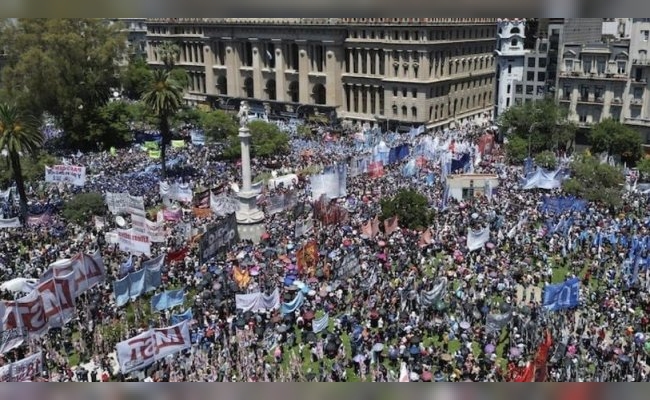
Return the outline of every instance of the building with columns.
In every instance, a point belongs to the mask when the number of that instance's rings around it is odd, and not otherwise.
[[[277,115],[306,117],[314,115],[333,116],[352,122],[375,122],[393,129],[423,124],[430,128],[446,127],[458,122],[489,117],[492,111],[495,70],[493,51],[495,47],[496,19],[490,18],[253,18],[189,19],[147,19],[148,60],[151,65],[162,65],[155,50],[164,41],[175,41],[182,49],[178,64],[189,72],[190,83],[185,95],[187,102],[209,104],[217,108],[234,109],[243,100],[248,100],[253,112],[258,108]]]

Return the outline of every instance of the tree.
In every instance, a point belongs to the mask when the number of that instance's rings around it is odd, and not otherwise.
[[[592,201],[601,203],[610,206],[616,206],[620,205],[622,192],[625,179],[621,170],[606,163],[602,163],[595,157],[586,154],[577,157],[570,165],[571,174],[571,178],[564,181],[562,186],[564,191],[570,194]]]
[[[382,199],[381,204],[381,220],[385,220],[394,216],[398,216],[399,226],[411,229],[419,229],[428,227],[432,223],[434,216],[434,212],[430,209],[427,198],[418,192],[410,189],[401,189],[391,198]]]
[[[120,87],[118,60],[122,60],[126,49],[126,35],[120,31],[120,25],[111,25],[100,19],[19,19],[6,21],[0,28],[0,37],[5,53],[2,72],[3,94],[17,104],[20,109],[29,111],[37,117],[46,112],[53,116],[64,131],[66,145],[76,148],[94,148],[96,143],[87,139],[88,127],[99,111],[110,99],[115,88]]]
[[[40,149],[43,143],[43,136],[39,130],[38,120],[32,115],[24,112],[14,105],[0,104],[0,151],[6,154],[11,168],[18,192],[20,203],[21,214],[24,219],[27,215],[27,198],[22,170],[21,159],[22,156],[33,155]]]
[[[505,147],[508,160],[511,164],[522,164],[528,155],[528,142],[524,139],[517,136],[513,136],[507,140]]]
[[[103,194],[91,192],[92,193],[81,193],[76,195],[65,203],[62,215],[66,220],[80,224],[87,220],[94,215],[100,216],[105,214],[105,208]]]
[[[21,170],[24,182],[28,182],[35,183],[44,179],[45,167],[55,165],[59,162],[57,158],[50,154],[41,151],[29,157],[21,157],[20,160]],[[4,168],[0,169],[0,187],[5,187],[10,185],[13,180],[13,170],[10,165],[8,157],[1,157],[0,165],[3,163],[9,165],[9,168]]]
[[[149,89],[143,96],[143,102],[148,105],[152,112],[158,119],[158,125],[162,138],[160,147],[161,173],[164,179],[166,176],[166,146],[171,142],[170,118],[177,110],[181,108],[182,98],[182,90],[177,82],[172,79],[168,71],[160,69],[153,72],[152,79]]]
[[[257,157],[265,157],[277,154],[283,154],[289,152],[289,139],[288,135],[280,130],[277,125],[256,119],[248,124],[251,136],[251,155]],[[241,154],[240,142],[237,135],[233,135],[229,137],[229,145],[224,152],[224,156],[231,158],[239,157]]]
[[[530,144],[531,154],[536,154],[545,150],[566,150],[575,139],[576,125],[566,120],[567,114],[566,109],[559,107],[551,98],[539,101],[529,102],[511,107],[499,116],[498,126],[505,132],[509,140],[517,136]]]
[[[123,68],[121,75],[121,83],[124,94],[126,97],[132,100],[139,100],[149,85],[152,77],[149,67],[144,59],[139,57],[130,62],[127,66]]]
[[[539,166],[548,170],[552,170],[556,168],[557,164],[557,158],[553,152],[549,151],[543,151],[535,156],[535,163]]]
[[[194,107],[184,105],[173,117],[173,126],[177,126],[186,124],[190,124],[195,126],[199,126],[201,121],[202,111]]]
[[[122,101],[114,101],[107,104],[100,109],[95,118],[90,124],[88,133],[89,137],[101,143],[106,147],[121,147],[130,142],[133,138],[131,127],[130,125],[134,118],[135,108],[129,103]]]
[[[589,134],[592,153],[600,153],[605,152],[610,155],[615,155],[620,157],[621,161],[630,165],[634,165],[643,156],[642,147],[642,142],[639,134],[633,129],[613,119],[609,118],[594,125]]]
[[[643,180],[646,181],[650,178],[650,158],[644,158],[638,162],[636,166]]]
[[[239,127],[231,115],[221,110],[214,110],[207,112],[201,112],[199,125],[202,127],[205,132],[206,137],[214,141],[224,140],[229,137],[237,136]]]

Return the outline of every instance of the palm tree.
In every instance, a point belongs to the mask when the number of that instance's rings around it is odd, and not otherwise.
[[[159,57],[163,63],[167,71],[171,71],[175,67],[176,63],[180,56],[181,50],[178,44],[168,41],[166,41],[161,43],[158,47],[157,52]]]
[[[14,105],[0,103],[0,152],[8,157],[7,161],[12,170],[20,201],[21,214],[24,220],[27,215],[27,199],[21,165],[20,161],[20,157],[27,154],[34,155],[41,147],[43,143],[43,137],[38,128],[39,127],[38,120],[32,115],[22,112],[19,108]]]
[[[158,119],[159,128],[162,138],[160,149],[161,157],[162,177],[166,178],[166,147],[170,143],[171,139],[170,125],[169,118],[180,109],[182,102],[182,90],[179,84],[170,77],[170,72],[162,69],[158,69],[153,71],[151,83],[149,88],[144,94],[142,98],[143,102],[147,105]]]

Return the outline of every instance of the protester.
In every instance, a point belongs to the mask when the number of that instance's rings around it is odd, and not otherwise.
[[[318,139],[297,139],[294,123],[279,125],[293,135],[291,154],[253,160],[253,176],[275,171],[279,175],[294,173],[300,177],[290,185],[262,190],[257,203],[265,210],[265,232],[258,243],[244,239],[202,263],[201,234],[227,219],[226,213],[196,211],[196,204],[181,204],[161,198],[159,168],[138,145],[120,151],[67,155],[65,162],[86,167],[86,182],[82,187],[42,182],[29,184],[30,214],[50,216],[46,219],[29,219],[22,227],[0,229],[0,276],[5,283],[17,278],[40,279],[53,262],[100,249],[106,272],[105,281],[77,297],[74,320],[3,354],[0,367],[42,351],[46,360],[42,380],[95,382],[135,380],[150,382],[217,381],[523,381],[532,379],[554,381],[648,381],[646,343],[649,310],[647,250],[637,243],[648,234],[647,196],[626,192],[618,212],[594,203],[566,202],[559,190],[522,190],[523,169],[505,165],[499,145],[479,148],[487,127],[469,125],[442,132],[385,134],[366,126],[337,138],[323,131]],[[164,220],[165,241],[151,244],[151,256],[130,257],[106,237],[121,226],[111,213],[104,219],[89,218],[82,226],[65,220],[60,213],[63,204],[76,192],[126,193],[143,197],[144,208],[184,209],[178,220]],[[169,149],[170,183],[187,184],[195,193],[214,188],[212,197],[236,195],[230,185],[240,182],[240,165],[220,160],[218,148],[188,144]],[[167,327],[187,318],[192,346],[128,374],[120,373],[115,354],[116,344],[155,328]],[[381,214],[380,200],[409,187],[423,194],[437,214],[431,227],[422,233],[396,226],[376,227],[375,217]],[[462,167],[466,172],[499,174],[501,182],[486,195],[456,202],[445,189],[445,175],[453,173],[444,157],[467,154]],[[161,254],[166,255],[159,288],[118,308],[114,283]],[[341,198],[331,202],[312,197],[315,183],[301,173],[313,165],[330,172],[333,164],[348,165]],[[542,287],[574,279],[579,278],[579,300],[542,300]],[[149,309],[150,297],[177,288],[186,295],[184,305],[158,312]],[[399,161],[389,163],[387,150],[407,146],[411,151]],[[18,215],[18,205],[7,200],[2,207],[5,220]],[[474,233],[487,228],[489,236],[472,252]],[[637,254],[636,267],[622,268],[633,246]],[[24,295],[8,289],[1,296],[7,302]],[[380,172],[361,160],[375,162],[386,156]],[[250,300],[251,311],[236,308]],[[417,172],[408,170],[417,159]]]

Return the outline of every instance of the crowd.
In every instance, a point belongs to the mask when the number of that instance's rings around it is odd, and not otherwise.
[[[69,156],[71,164],[87,166],[87,184],[79,189],[65,184],[31,183],[28,189],[32,208],[51,207],[53,218],[47,226],[0,229],[0,282],[16,278],[39,278],[53,261],[100,248],[107,273],[105,282],[80,296],[74,321],[1,356],[0,366],[43,350],[46,369],[40,379],[52,381],[366,381],[520,381],[533,364],[537,381],[648,381],[646,342],[649,280],[645,263],[631,271],[624,267],[631,241],[595,242],[591,237],[602,232],[621,237],[644,236],[649,228],[647,195],[623,193],[623,205],[618,211],[590,203],[582,210],[560,210],[556,216],[540,208],[544,196],[561,196],[560,191],[521,190],[522,167],[506,166],[498,144],[474,166],[474,173],[498,173],[501,181],[488,195],[461,201],[446,196],[440,163],[428,159],[415,176],[403,176],[403,162],[385,166],[382,177],[362,173],[347,177],[347,196],[336,202],[348,212],[334,224],[316,220],[312,231],[296,238],[295,224],[316,213],[307,178],[275,190],[295,192],[296,204],[306,205],[299,213],[292,207],[265,218],[266,233],[257,241],[244,240],[219,257],[200,263],[197,241],[176,228],[182,223],[190,223],[197,235],[220,216],[200,217],[187,211],[180,222],[166,222],[167,241],[152,245],[152,257],[187,250],[163,265],[163,288],[184,288],[187,294],[185,309],[191,310],[190,331],[193,346],[136,372],[122,375],[115,361],[115,344],[153,327],[169,326],[176,311],[149,312],[147,297],[117,308],[112,283],[122,276],[121,267],[128,256],[103,237],[118,226],[111,215],[98,225],[90,218],[83,226],[63,220],[59,212],[60,204],[77,192],[125,192],[144,197],[147,210],[163,203],[158,190],[159,168],[137,147],[108,152]],[[171,179],[186,182],[193,188],[228,188],[240,179],[240,166],[219,160],[218,150],[207,145],[170,149]],[[253,176],[274,170],[284,173],[298,173],[308,166],[347,162],[359,151],[353,139],[344,137],[333,140],[294,140],[291,154],[253,160]],[[388,234],[380,229],[369,237],[363,227],[381,213],[380,200],[408,187],[425,195],[436,214],[425,242],[422,232],[401,228]],[[576,277],[581,281],[579,305],[553,312],[544,306],[541,287]],[[236,307],[236,294],[272,293],[277,287],[283,308],[244,313]],[[315,269],[294,272],[297,253],[306,243],[317,243],[318,259]],[[468,125],[455,130],[420,135],[477,141],[485,128]],[[468,229],[490,228],[489,242],[474,252],[467,248]],[[344,275],[337,270],[349,254],[357,255],[358,273]],[[549,220],[573,222],[566,230],[540,230]],[[17,211],[15,205],[4,204],[5,219]],[[394,138],[394,144],[408,143],[413,137]],[[425,178],[432,172],[437,178],[433,184]],[[14,299],[15,293],[3,293],[5,300]],[[498,319],[496,328],[485,322]]]

